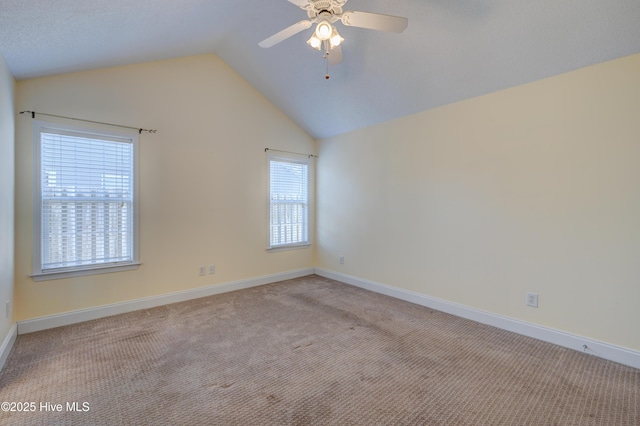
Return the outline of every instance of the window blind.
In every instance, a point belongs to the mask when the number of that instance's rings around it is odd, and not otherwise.
[[[308,178],[308,172],[309,166],[307,161],[298,161],[282,159],[270,159],[270,248],[282,246],[308,243]]]
[[[43,129],[40,134],[41,155],[40,159],[41,211],[41,255],[42,271],[65,268],[74,269],[85,266],[94,265],[129,263],[133,261],[134,156],[132,140],[63,131]]]

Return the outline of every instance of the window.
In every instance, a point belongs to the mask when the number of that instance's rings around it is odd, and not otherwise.
[[[269,249],[305,245],[309,245],[309,159],[296,159],[269,155],[269,184],[270,188],[269,207],[270,214],[269,231]]]
[[[47,122],[36,121],[34,127],[36,160],[35,171],[34,227],[35,231],[33,277],[37,280],[61,278],[136,268],[138,264],[137,213],[137,134],[120,133]]]

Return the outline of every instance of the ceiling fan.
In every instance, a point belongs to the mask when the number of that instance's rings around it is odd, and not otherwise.
[[[309,19],[300,21],[267,38],[259,43],[259,47],[269,48],[298,33],[309,28],[315,23],[316,27],[314,32],[306,43],[318,50],[323,50],[329,64],[336,65],[342,61],[342,53],[340,45],[344,40],[332,24],[339,20],[347,26],[400,33],[406,29],[408,22],[408,18],[358,11],[343,11],[343,7],[348,0],[287,0],[306,11]]]

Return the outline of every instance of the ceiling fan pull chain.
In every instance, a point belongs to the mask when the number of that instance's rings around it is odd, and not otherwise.
[[[328,52],[326,56],[325,54],[326,66],[326,72],[325,79],[327,79],[327,81],[330,77],[329,72],[329,63]]]
[[[327,40],[323,40],[323,45],[325,52],[325,53],[323,57],[326,61],[326,71],[325,78],[327,81],[330,77],[329,72],[329,57],[330,53],[329,50],[329,45]]]

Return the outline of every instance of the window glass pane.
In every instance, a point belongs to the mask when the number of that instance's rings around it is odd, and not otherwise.
[[[270,246],[274,247],[308,242],[308,163],[277,159],[279,160],[270,160]]]
[[[129,141],[125,142],[89,135],[43,130],[40,134],[41,158],[40,182],[41,188],[41,271],[62,268],[68,268],[133,261],[133,243],[132,238],[134,195],[133,144]]]

